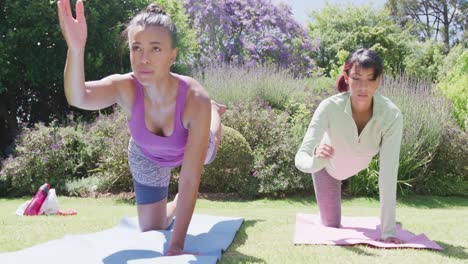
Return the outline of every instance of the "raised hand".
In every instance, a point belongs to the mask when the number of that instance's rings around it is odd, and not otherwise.
[[[72,15],[70,4],[70,0],[61,0],[57,1],[58,11],[59,20],[62,33],[66,41],[69,48],[75,51],[79,51],[84,50],[86,42],[87,36],[87,26],[85,17],[84,12],[84,5],[82,0],[78,0],[76,3],[76,20]]]

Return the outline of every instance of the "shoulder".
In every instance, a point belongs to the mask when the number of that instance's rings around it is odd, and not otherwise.
[[[174,75],[181,81],[185,82],[187,86],[188,91],[187,92],[187,102],[192,101],[195,103],[202,103],[206,101],[210,102],[209,96],[207,91],[204,88],[198,81],[191,77],[182,75]]]
[[[317,109],[317,110],[322,111],[331,111],[335,109],[339,109],[344,110],[344,108],[346,104],[349,99],[349,93],[345,92],[343,93],[339,93],[331,96],[323,100],[319,105]]]
[[[131,108],[133,104],[134,94],[135,81],[132,73],[125,74],[114,74],[107,77],[102,80],[108,80],[117,91],[119,96],[118,95],[117,103],[123,108],[126,113],[130,116],[131,112]]]
[[[387,120],[393,120],[395,119],[402,118],[402,113],[400,109],[388,98],[378,93],[375,93],[374,96],[378,109],[379,112],[382,117]]]
[[[134,79],[133,81],[132,73],[128,73],[124,74],[116,74],[110,75],[102,79],[113,83],[116,85],[124,85],[130,83],[130,82],[133,83]]]
[[[126,74],[116,74],[110,75],[102,79],[102,81],[113,87],[114,87],[114,89],[118,90],[120,94],[124,93],[124,94],[129,91],[133,91],[134,83],[134,79],[132,73],[128,73]]]
[[[325,102],[326,100],[328,104],[338,106],[344,106],[347,102],[349,100],[350,96],[349,92],[343,92],[331,96],[324,100]]]
[[[199,118],[200,116],[204,116],[208,117],[211,112],[211,101],[207,92],[201,84],[196,80],[191,77],[182,75],[174,75],[181,81],[185,82],[187,86],[187,93],[186,106],[187,110],[192,118]]]

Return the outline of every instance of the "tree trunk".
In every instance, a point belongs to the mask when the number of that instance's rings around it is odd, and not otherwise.
[[[445,51],[445,52],[447,55],[450,49],[450,42],[449,33],[450,27],[449,12],[448,5],[447,1],[443,1],[443,39]]]
[[[14,101],[9,98],[8,93],[9,92],[5,92],[1,94],[0,101],[0,156],[5,157],[9,153],[8,148],[13,142],[14,138],[18,132],[18,123],[16,117],[16,107]]]

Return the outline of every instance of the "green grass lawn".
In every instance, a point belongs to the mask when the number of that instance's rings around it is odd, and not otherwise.
[[[442,252],[410,249],[377,249],[364,246],[343,247],[333,246],[296,246],[292,243],[296,213],[317,213],[317,207],[312,197],[291,198],[278,200],[269,200],[265,199],[252,201],[216,201],[201,199],[197,202],[196,212],[224,216],[243,216],[245,220],[228,251],[224,253],[221,263],[425,263],[468,263],[468,198],[413,196],[398,200],[397,220],[404,228],[416,234],[423,233],[446,249]],[[26,199],[0,199],[0,251],[14,251],[53,239],[58,239],[67,234],[89,233],[115,226],[123,216],[136,216],[136,208],[133,204],[116,200],[103,198],[98,199],[59,197],[60,209],[72,208],[78,210],[78,215],[65,217],[61,216],[22,217],[14,215],[15,209]],[[358,198],[343,201],[343,216],[379,216],[379,204],[377,200],[364,198]]]

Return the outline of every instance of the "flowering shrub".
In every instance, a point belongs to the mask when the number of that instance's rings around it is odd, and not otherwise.
[[[22,133],[16,141],[15,157],[10,157],[5,160],[0,177],[5,189],[5,194],[16,195],[30,195],[35,193],[38,187],[45,182],[49,182],[59,192],[65,190],[65,182],[71,180],[87,176],[87,171],[91,168],[95,167],[95,163],[100,153],[100,149],[89,147],[88,140],[86,131],[87,127],[83,125],[64,127],[47,127],[42,124],[38,124],[33,128],[24,128]]]
[[[309,75],[315,71],[315,65],[310,55],[317,50],[318,44],[310,40],[304,28],[294,20],[291,8],[286,5],[275,6],[270,0],[221,0],[217,1],[207,0],[187,0],[185,6],[193,26],[197,33],[198,44],[201,49],[201,62],[206,64],[210,62],[216,61],[254,66],[258,64],[275,64],[282,68],[286,68],[299,75]]]

